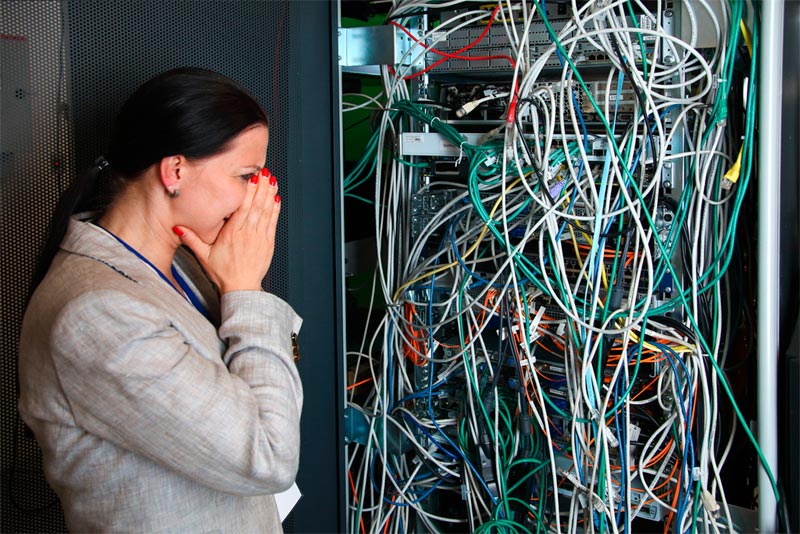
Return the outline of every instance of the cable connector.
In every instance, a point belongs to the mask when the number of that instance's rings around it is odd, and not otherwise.
[[[610,427],[606,426],[604,428],[604,432],[608,445],[612,448],[616,448],[619,446],[619,442]]]
[[[506,126],[503,124],[486,133],[480,138],[477,144],[480,146],[491,140],[498,138],[500,131]]]
[[[741,147],[736,160],[733,166],[725,173],[721,186],[725,190],[730,190],[737,181],[740,175],[741,169],[741,163],[743,151],[743,147]]]
[[[701,489],[700,497],[702,501],[704,508],[715,517],[719,515],[720,505],[706,489]]]
[[[602,499],[595,493],[581,483],[575,475],[568,471],[559,468],[558,472],[569,480],[578,491],[578,498],[582,506],[586,507],[588,499],[595,511],[602,513],[606,512],[607,509]]]
[[[538,331],[538,327],[545,312],[545,308],[543,305],[537,312],[530,324],[528,333],[529,343],[535,342],[541,335]]]
[[[484,100],[476,100],[474,101],[468,102],[456,111],[456,115],[459,119],[471,112],[481,104]]]
[[[470,113],[479,106],[485,102],[498,98],[508,97],[509,93],[500,93],[495,90],[490,91],[484,91],[486,96],[466,103],[456,111],[456,115],[459,119]]]

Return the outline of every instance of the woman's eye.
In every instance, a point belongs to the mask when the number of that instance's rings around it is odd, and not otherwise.
[[[252,174],[249,174],[241,175],[240,178],[245,181],[248,181],[255,175],[251,173]]]

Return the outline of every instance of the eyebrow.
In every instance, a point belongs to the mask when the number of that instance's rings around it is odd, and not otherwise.
[[[260,171],[262,167],[255,165],[248,165],[250,166],[246,166],[240,167],[240,170],[245,171],[252,170],[256,172]]]

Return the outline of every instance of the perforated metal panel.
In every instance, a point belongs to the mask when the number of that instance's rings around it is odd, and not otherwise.
[[[0,145],[0,193],[3,199],[0,214],[0,268],[2,343],[0,347],[0,413],[2,420],[2,523],[0,529],[5,532],[28,531],[58,531],[64,528],[57,501],[42,476],[40,451],[34,440],[26,434],[16,412],[17,395],[16,362],[18,335],[30,278],[49,214],[73,169],[68,122],[59,103],[65,101],[64,21],[60,3],[53,1],[23,1],[17,2],[0,2]]]
[[[268,113],[272,127],[266,164],[279,179],[287,176],[286,158],[290,99],[287,93],[287,63],[280,48],[287,40],[289,2],[263,1],[138,1],[110,2],[99,0],[73,0],[68,3],[68,13],[72,114],[75,118],[75,154],[78,168],[88,166],[104,151],[115,113],[129,93],[144,81],[165,70],[181,66],[194,66],[212,69],[236,80],[255,97]],[[286,297],[287,222],[291,216],[291,183],[281,179],[282,196],[288,200],[283,206],[275,257],[269,276],[269,290],[281,296]]]
[[[289,177],[288,148],[296,134],[291,111],[295,97],[288,90],[288,34],[291,10],[300,7],[287,1],[253,0],[133,1],[65,0],[0,1],[0,77],[2,137],[0,142],[2,181],[2,212],[0,216],[0,284],[2,288],[2,341],[0,367],[0,413],[2,417],[2,532],[57,532],[65,529],[58,502],[42,476],[40,451],[19,420],[16,409],[18,395],[16,365],[18,336],[30,278],[52,209],[78,169],[86,169],[103,150],[117,109],[134,88],[158,72],[181,65],[211,68],[240,82],[261,104],[270,115],[271,131],[267,165],[279,179],[283,201],[278,233],[278,243],[267,283],[270,292],[288,298],[288,251],[291,246],[290,223],[299,216],[293,212],[293,191],[299,190]]]

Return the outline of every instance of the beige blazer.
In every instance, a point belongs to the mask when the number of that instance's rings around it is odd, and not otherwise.
[[[274,532],[282,530],[272,494],[289,488],[298,468],[302,390],[292,351],[290,335],[299,331],[301,320],[287,303],[268,293],[250,291],[230,292],[219,299],[194,259],[185,251],[176,255],[176,267],[211,313],[211,323],[154,271],[101,228],[74,219],[49,272],[31,300],[23,322],[19,353],[20,413],[43,449],[45,474],[61,501],[69,530],[81,532],[137,531],[142,532]]]

